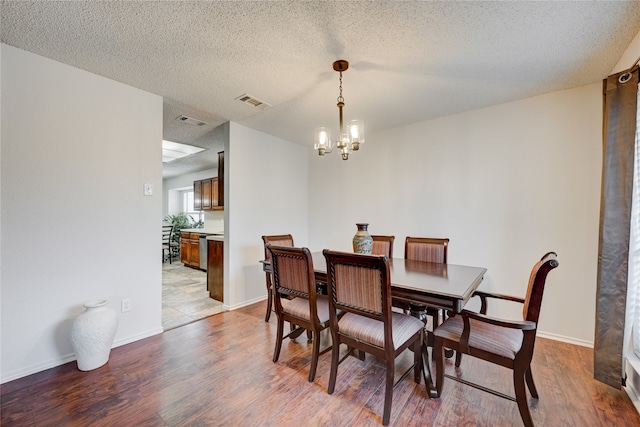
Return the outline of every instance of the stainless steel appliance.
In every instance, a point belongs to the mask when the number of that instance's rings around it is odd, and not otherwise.
[[[206,236],[207,238],[207,234],[200,234],[199,239],[199,244],[200,260],[199,265],[200,269],[206,271],[207,269],[208,250]]]

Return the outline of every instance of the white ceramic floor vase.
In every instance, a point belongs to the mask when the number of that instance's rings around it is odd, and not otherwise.
[[[76,317],[73,322],[71,332],[71,342],[76,355],[77,361],[78,369],[82,371],[89,371],[100,367],[107,363],[117,328],[118,319],[116,311],[107,306],[107,300],[93,300],[84,304],[85,310]]]

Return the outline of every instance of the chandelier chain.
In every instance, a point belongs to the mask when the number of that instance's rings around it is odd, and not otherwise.
[[[339,103],[343,103],[344,101],[344,99],[342,95],[342,71],[340,72],[339,83],[339,95],[337,99],[337,100]]]

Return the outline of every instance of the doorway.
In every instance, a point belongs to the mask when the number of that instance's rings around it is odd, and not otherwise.
[[[164,331],[171,329],[223,312],[222,303],[209,297],[207,289],[207,272],[184,266],[179,259],[171,262],[163,262],[162,270],[162,324]]]
[[[181,261],[180,252],[170,261],[163,258],[162,271],[162,325],[164,330],[172,329],[221,312],[223,303],[210,298],[207,288],[207,272],[202,270],[185,266]],[[166,202],[165,223],[176,222],[176,215],[185,218],[181,213],[186,213],[189,220],[188,224],[194,227],[202,225],[204,213],[194,210],[193,203],[193,186],[184,186],[182,182],[180,187],[169,189],[165,192]],[[180,226],[190,227],[185,221],[179,220]],[[194,176],[188,176],[185,181],[192,182]],[[165,181],[164,185],[172,185]]]

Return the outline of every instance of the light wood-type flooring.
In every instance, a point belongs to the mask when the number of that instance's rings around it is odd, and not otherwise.
[[[331,353],[321,354],[315,383],[307,382],[311,348],[304,334],[295,340],[285,340],[279,362],[272,362],[275,334],[275,315],[264,323],[265,302],[232,311],[228,311],[113,350],[107,365],[89,372],[79,372],[74,362],[1,385],[1,426],[380,426],[384,393],[384,366],[368,355],[364,362],[350,356],[339,368],[336,389],[333,395],[326,394]],[[592,349],[538,338],[532,368],[541,399],[530,399],[533,420],[537,426],[640,426],[640,416],[626,393],[593,380]],[[515,403],[447,379],[440,399],[429,399],[422,384],[416,385],[410,375],[395,388],[391,419],[391,426],[522,426]],[[508,393],[512,392],[510,371],[465,356],[458,373]],[[412,361],[408,352],[400,356],[395,369],[398,376]],[[331,339],[326,330],[322,336],[322,349]],[[456,372],[452,362],[447,361],[448,373]]]

